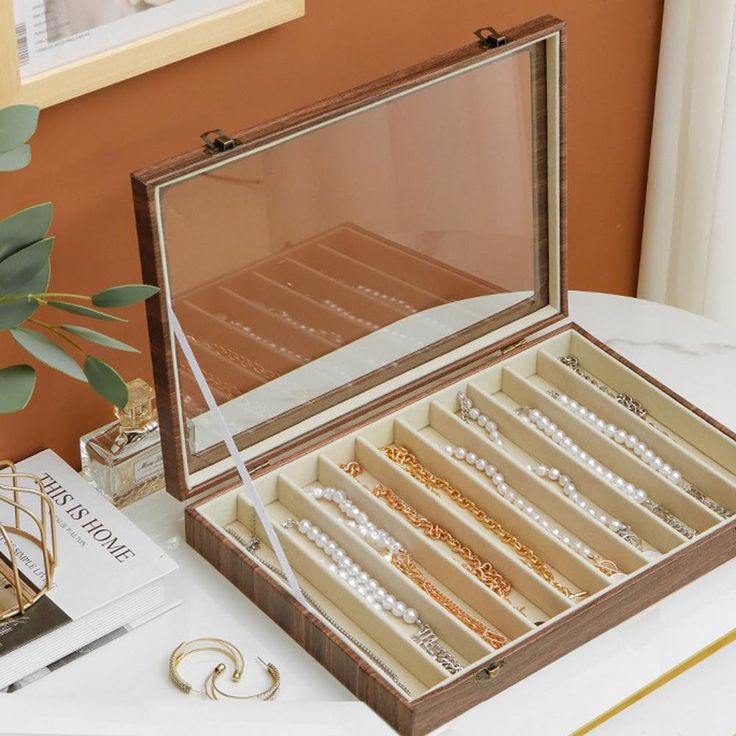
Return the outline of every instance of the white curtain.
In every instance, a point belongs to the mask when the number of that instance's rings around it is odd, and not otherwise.
[[[638,291],[640,297],[673,305],[736,327],[736,40],[734,36],[736,0],[666,0],[664,13]]]

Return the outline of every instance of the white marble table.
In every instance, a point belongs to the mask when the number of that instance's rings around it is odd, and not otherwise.
[[[358,701],[238,591],[183,542],[182,507],[163,493],[134,505],[127,513],[172,555],[179,564],[180,607],[15,694],[0,697],[0,733],[71,734],[251,733],[256,734],[380,734],[392,731],[364,705]],[[450,723],[439,734],[497,733],[506,736],[552,736],[568,734],[736,625],[736,563],[735,559]],[[728,426],[736,429],[736,335],[705,319],[671,308],[624,297],[573,292],[569,302],[574,320]],[[208,702],[193,696],[186,697],[170,685],[166,673],[167,654],[183,639],[206,635],[226,637],[245,647],[249,668],[256,668],[255,654],[278,663],[283,675],[283,690],[275,703]],[[721,680],[736,675],[736,644],[701,666],[696,679],[669,686],[676,697],[652,696],[595,731],[601,736],[615,734],[733,734],[736,730],[736,701]]]

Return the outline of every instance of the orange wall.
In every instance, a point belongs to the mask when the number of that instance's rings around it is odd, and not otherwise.
[[[571,288],[634,294],[637,274],[648,152],[663,0],[628,2],[582,2],[578,0],[463,0],[373,0],[359,3],[330,0],[308,0],[305,18],[43,111],[33,146],[33,164],[22,172],[3,176],[0,194],[0,218],[31,204],[51,199],[55,206],[52,288],[56,290],[89,293],[108,285],[141,279],[129,183],[129,172],[197,145],[199,132],[215,127],[236,131],[471,41],[471,30],[490,24],[502,30],[547,12],[569,21],[568,72],[569,235]],[[41,366],[37,391],[25,412],[0,418],[0,456],[17,459],[49,446],[78,467],[78,436],[108,420],[112,410],[84,385]],[[150,376],[144,309],[129,309],[130,323],[113,329],[116,337],[140,346],[142,355],[111,353],[107,356],[126,378]],[[2,365],[25,359],[7,335],[0,335]]]

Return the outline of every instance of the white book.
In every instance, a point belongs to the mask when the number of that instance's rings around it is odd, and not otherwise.
[[[52,450],[45,450],[17,464],[18,471],[39,475],[54,506],[57,539],[58,563],[51,590],[23,614],[0,623],[0,690],[34,672],[164,606],[167,602],[166,577],[176,569],[176,564],[105,498],[89,485]],[[26,583],[38,591],[44,580],[41,551],[37,545],[16,535],[11,540],[16,547],[19,569]],[[0,503],[0,523],[13,524],[13,510],[8,504]],[[7,561],[9,554],[6,542],[0,536],[0,556]]]

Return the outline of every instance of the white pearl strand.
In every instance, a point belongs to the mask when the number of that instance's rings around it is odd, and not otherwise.
[[[591,410],[586,409],[583,405],[564,394],[554,390],[549,390],[549,395],[600,432],[637,456],[647,465],[724,518],[729,518],[734,515],[733,512],[714,501],[682,477],[682,473],[670,465],[647,446],[638,436],[600,418]]]
[[[384,293],[361,284],[356,287],[359,290],[376,298],[386,302],[400,306],[403,309],[411,314],[416,314],[417,310],[407,302],[399,298]]]
[[[564,394],[554,391],[548,391],[550,395],[575,414],[609,438],[633,452],[652,468],[676,484],[680,484],[682,480],[682,474],[658,456],[642,441],[636,435],[605,421],[599,417],[591,410],[587,410],[583,405]]]
[[[597,563],[601,561],[602,557],[581,541],[571,536],[544,516],[522,496],[505,481],[504,477],[492,463],[479,455],[460,446],[446,445],[440,447],[449,456],[466,463],[487,476],[495,487],[499,495],[521,510],[547,532],[558,539],[565,545],[583,557]]]
[[[378,527],[371,521],[366,513],[362,511],[351,501],[347,497],[344,491],[330,487],[315,487],[308,491],[309,495],[318,500],[324,499],[337,505],[342,514],[348,518],[346,525],[380,552],[394,553],[399,551],[404,547],[386,531]]]
[[[593,457],[583,450],[551,420],[538,410],[527,407],[521,407],[515,411],[522,417],[523,421],[535,427],[546,435],[564,450],[578,459],[585,464],[598,475],[605,479],[611,486],[634,502],[644,506],[681,533],[688,538],[692,538],[695,532],[666,509],[650,499],[646,492],[604,466]]]
[[[479,410],[478,408],[474,407],[471,401],[463,392],[459,392],[458,396],[461,412],[461,418],[465,421],[473,421],[482,429],[487,433],[490,440],[499,447],[503,447],[503,441],[498,430],[497,424]]]
[[[253,303],[271,313],[276,315],[298,329],[307,333],[320,335],[341,344],[344,342],[343,336],[333,331],[314,327],[298,321],[287,312],[285,310],[274,307],[259,301],[253,300]]]
[[[246,333],[250,338],[272,350],[287,356],[303,364],[309,362],[308,358],[255,332],[250,326],[245,324],[234,318],[226,317],[226,321]]]
[[[322,302],[324,304],[334,311],[342,316],[352,320],[363,326],[373,330],[379,330],[380,326],[366,319],[352,313],[339,305],[331,299],[323,299]]]
[[[560,486],[565,496],[582,510],[588,513],[595,521],[611,530],[640,550],[642,547],[641,539],[632,532],[630,527],[615,518],[604,513],[600,508],[596,508],[591,502],[578,492],[577,488],[570,478],[555,467],[548,467],[541,464],[537,466],[528,465],[527,469],[535,473],[538,477],[547,478]]]
[[[637,503],[642,504],[648,500],[647,493],[605,467],[581,448],[553,422],[540,411],[536,409],[524,408],[517,410],[522,416],[523,421],[534,426],[570,454],[576,457],[596,473],[604,478],[618,490]]]
[[[579,492],[569,476],[562,473],[558,468],[548,467],[540,463],[538,466],[527,465],[527,469],[539,476],[550,480],[559,484],[565,496],[599,523],[619,535],[641,550],[641,540],[631,530],[627,525],[612,517],[605,514],[601,509],[597,508]],[[469,419],[476,421],[482,416],[479,411],[465,395],[461,393],[459,397],[461,405],[465,404],[465,410]]]
[[[417,611],[404,603],[388,592],[373,578],[350,558],[345,551],[315,524],[303,518],[296,525],[299,532],[316,545],[324,554],[332,560],[328,567],[331,572],[346,582],[354,589],[374,611],[379,612],[385,610],[410,625],[421,625]]]

